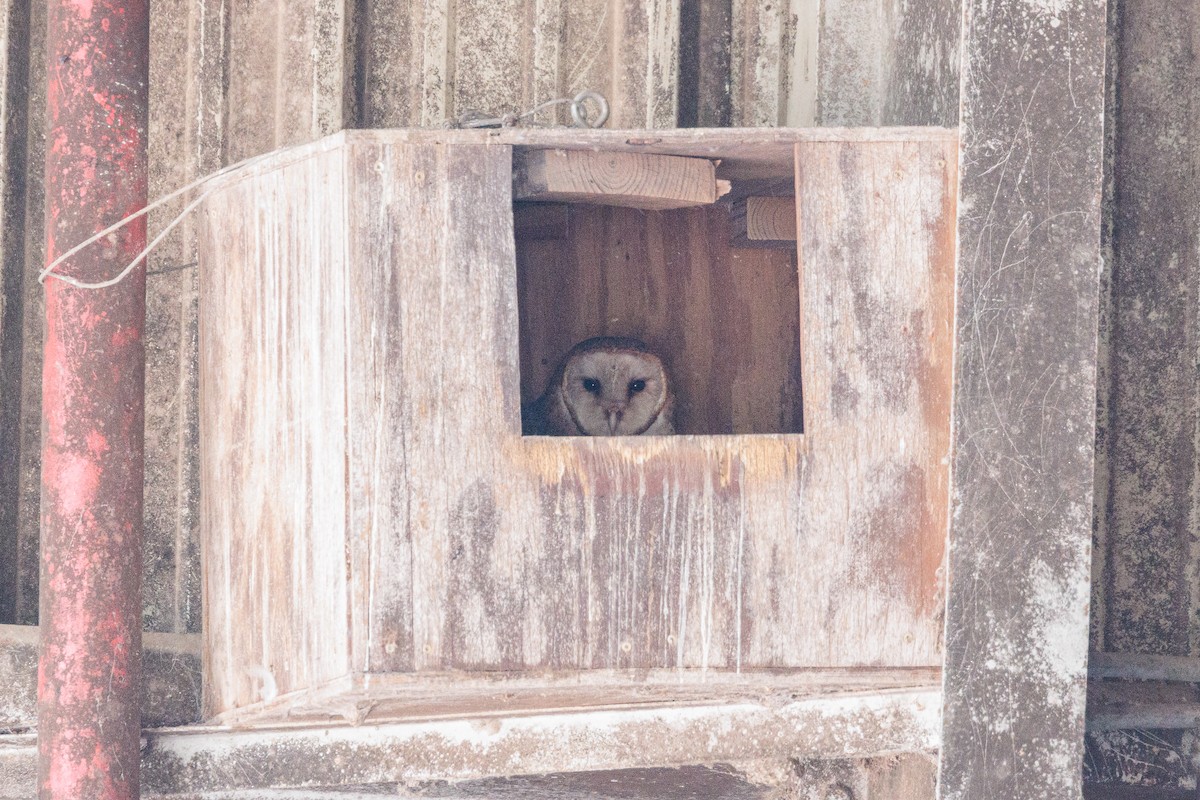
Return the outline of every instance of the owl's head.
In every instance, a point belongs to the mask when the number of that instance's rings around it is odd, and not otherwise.
[[[597,337],[581,342],[568,353],[562,370],[561,389],[564,402],[577,428],[589,436],[641,435],[653,424],[670,397],[669,381],[662,361],[637,339],[614,337]]]

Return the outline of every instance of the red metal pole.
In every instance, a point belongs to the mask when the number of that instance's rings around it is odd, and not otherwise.
[[[38,682],[39,797],[43,800],[128,800],[139,795],[142,529],[145,277],[141,266],[121,283],[101,290],[76,288],[49,276],[45,281],[46,323],[44,347],[40,620],[41,649]],[[47,261],[142,206],[146,203],[146,148],[149,23],[147,0],[49,0],[46,50],[48,69],[47,149],[45,179]],[[55,270],[90,283],[112,277],[145,246],[144,218],[89,248]]]

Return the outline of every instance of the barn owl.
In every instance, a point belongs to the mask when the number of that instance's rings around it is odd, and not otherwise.
[[[599,436],[642,435],[665,435],[674,433],[673,420],[674,399],[662,361],[641,342],[632,338],[596,337],[579,343],[566,355],[542,396],[523,411],[523,430],[527,435],[584,435]]]

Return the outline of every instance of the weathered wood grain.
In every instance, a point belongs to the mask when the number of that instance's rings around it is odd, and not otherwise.
[[[17,425],[5,433],[5,446],[16,445],[18,452],[9,451],[8,462],[17,469],[15,507],[3,521],[16,524],[0,535],[10,538],[9,551],[16,556],[15,618],[8,620],[25,626],[38,623],[40,566],[39,560],[41,469],[41,387],[44,305],[44,293],[35,276],[45,262],[46,234],[44,208],[44,176],[46,106],[48,75],[45,69],[28,69],[24,108],[6,103],[6,112],[13,111],[13,127],[5,129],[5,136],[23,139],[4,154],[4,168],[21,170],[20,182],[23,190],[24,242],[9,241],[13,249],[4,252],[5,270],[20,269],[19,294],[4,296],[11,325],[20,322],[21,357],[4,379],[18,382],[19,386],[4,389],[5,404],[16,400],[21,408],[11,411],[8,404],[0,415],[4,423]],[[48,8],[38,3],[25,7],[11,6],[13,28],[7,53],[17,59],[25,47],[30,64],[44,63]],[[5,219],[5,236],[19,233],[15,219]],[[27,26],[22,25],[21,14],[28,13]],[[27,158],[24,166],[10,159]]]
[[[753,251],[724,265],[709,251],[728,247],[728,226],[712,225],[714,209],[650,213],[623,209],[572,209],[569,239],[523,243],[522,248],[580,248],[560,265],[561,297],[612,278],[617,302],[631,302],[638,260],[659,265],[675,282],[649,291],[645,319],[669,319],[666,303],[686,300],[698,309],[720,297],[733,311],[710,305],[697,331],[677,320],[676,341],[692,335],[709,360],[697,362],[689,393],[711,392],[702,365],[719,361],[734,338],[750,355],[794,368],[796,337],[803,335],[805,435],[705,436],[587,439],[520,437],[519,303],[533,294],[519,288],[512,208],[512,149],[487,133],[348,133],[257,166],[210,199],[204,239],[205,311],[205,536],[209,591],[210,713],[250,705],[262,699],[244,669],[262,663],[275,670],[279,691],[314,689],[355,672],[679,670],[680,680],[703,680],[706,671],[772,668],[937,665],[940,661],[940,569],[945,537],[949,420],[954,140],[937,131],[876,141],[798,133],[789,141],[800,200],[800,286],[792,275],[763,276],[762,264],[791,266],[785,251]],[[737,316],[761,310],[769,291],[804,322],[741,327]],[[795,409],[796,397],[738,397],[728,386],[727,401]],[[617,246],[608,214],[639,245]],[[660,217],[679,215],[672,242]],[[608,253],[589,245],[608,236]]]
[[[873,608],[872,596],[890,596],[915,614],[903,639],[921,639],[922,657],[940,663],[945,531],[949,486],[949,419],[953,305],[955,197],[948,188],[956,177],[956,149],[952,142],[893,143],[856,147],[842,142],[796,144],[796,190],[801,270],[805,436],[813,441],[815,470],[805,485],[807,531],[847,530],[841,542],[844,575],[867,606],[858,610],[867,617],[898,612],[898,606]],[[845,646],[855,648],[892,639],[896,633],[875,629],[869,621]]]
[[[958,119],[959,40],[962,0],[914,0],[903,3],[881,3],[874,0],[826,0],[821,4],[817,78],[817,123],[824,125],[953,125]]]
[[[1105,28],[1104,0],[1033,3],[1022,0],[968,0],[964,5],[963,126],[956,347],[954,476],[941,785],[944,799],[1079,797],[1087,650],[1095,404]]]
[[[903,691],[933,691],[940,685],[941,671],[935,667],[847,667],[726,671],[710,670],[702,676],[673,669],[637,670],[635,691],[630,691],[629,674],[605,670],[481,672],[441,671],[374,673],[352,676],[309,690],[218,715],[212,722],[236,727],[248,724],[264,727],[279,723],[313,725],[325,723],[382,724],[391,722],[483,713],[515,715],[558,709],[602,711],[616,707],[676,707],[711,702],[718,698],[729,704],[780,696],[837,699],[845,695],[877,695]]]
[[[334,150],[227,187],[227,203],[208,206],[200,227],[199,252],[222,256],[202,261],[201,302],[202,509],[205,622],[205,675],[216,698],[241,705],[260,700],[266,682],[282,693],[333,678],[348,670],[346,543],[346,292],[345,283],[346,233],[344,224],[316,224],[317,220],[344,220],[344,153]]]
[[[189,215],[150,255],[147,262],[146,344],[145,511],[143,546],[143,621],[147,630],[199,633],[202,626],[199,551],[199,416],[197,382],[198,298],[194,218]],[[227,10],[220,1],[162,0],[152,10],[149,97],[149,197],[160,197],[222,166],[225,101],[223,23]],[[147,233],[152,239],[181,212],[188,200],[180,197],[150,213]]]
[[[728,182],[716,180],[714,162],[704,159],[651,154],[598,152],[538,149],[515,154],[513,168],[513,197],[519,201],[552,201],[600,204],[652,210],[662,210],[712,204],[730,188]]]
[[[730,211],[732,227],[732,241],[735,247],[794,247],[797,237],[796,206],[794,197],[767,197],[750,196],[734,201]]]

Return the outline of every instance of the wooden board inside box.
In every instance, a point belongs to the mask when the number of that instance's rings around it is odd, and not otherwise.
[[[608,132],[540,131],[358,131],[284,152],[228,179],[206,202],[201,229],[202,539],[204,548],[206,708],[209,715],[297,712],[342,693],[368,705],[433,680],[599,681],[620,695],[664,674],[681,687],[727,673],[732,681],[866,670],[927,670],[941,665],[942,569],[947,523],[957,141],[941,129],[876,130]],[[531,300],[527,271],[547,245],[513,239],[513,153],[540,146],[717,158],[720,179],[795,179],[798,252],[755,250],[747,274],[721,274],[726,208],[639,212],[664,218],[687,258],[647,258],[659,283],[616,279],[610,252],[590,263],[577,241],[564,265],[557,317]],[[678,370],[704,432],[776,430],[772,433],[598,439],[522,437],[518,410],[574,338],[606,332],[575,311],[596,302],[639,310]],[[600,236],[621,214],[594,207],[579,218]],[[264,697],[264,673],[279,695]]]

